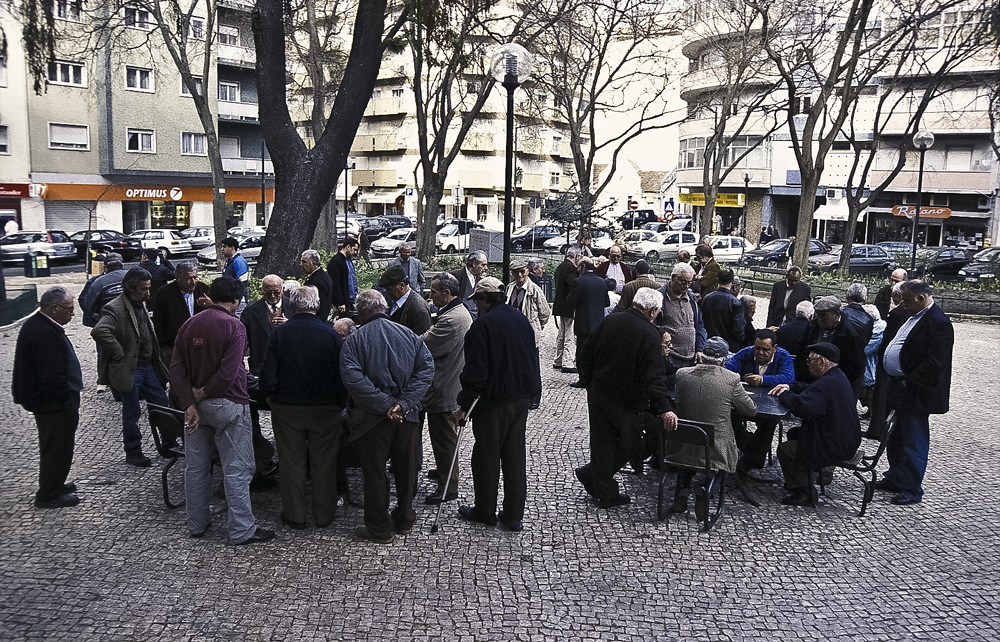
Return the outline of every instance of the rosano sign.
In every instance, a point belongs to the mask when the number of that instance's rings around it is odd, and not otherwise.
[[[948,218],[953,214],[949,207],[920,206],[920,218],[937,218],[941,219]],[[915,216],[916,210],[916,206],[906,205],[895,205],[892,210],[894,216],[903,217],[911,219]]]

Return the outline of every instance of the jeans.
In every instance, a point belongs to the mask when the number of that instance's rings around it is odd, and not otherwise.
[[[919,498],[923,496],[922,481],[927,465],[929,449],[929,415],[907,412],[897,408],[895,429],[889,439],[886,451],[889,467],[883,477],[901,491],[911,494]]]
[[[200,417],[199,426],[186,436],[185,447],[186,460],[185,481],[185,494],[189,531],[193,534],[203,533],[210,523],[210,503],[212,495],[211,475],[213,454],[218,451],[223,471],[223,480],[228,510],[228,529],[230,542],[235,544],[244,541],[253,535],[256,529],[255,519],[251,507],[249,485],[255,469],[249,407],[222,398],[210,398],[202,401],[197,407]]]
[[[125,454],[140,454],[142,450],[142,436],[138,423],[141,416],[140,399],[156,404],[165,406],[169,405],[166,393],[151,364],[137,366],[134,376],[132,391],[120,391],[122,407],[123,441]]]

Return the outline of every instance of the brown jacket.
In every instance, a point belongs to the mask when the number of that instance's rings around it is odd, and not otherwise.
[[[101,350],[98,368],[98,383],[109,385],[118,391],[127,392],[132,390],[137,366],[140,344],[140,323],[146,323],[151,340],[152,352],[151,362],[161,383],[165,386],[168,380],[167,371],[162,362],[161,350],[144,304],[140,315],[136,315],[134,306],[128,299],[128,293],[124,293],[102,308],[101,316],[91,333],[92,338],[96,341]]]

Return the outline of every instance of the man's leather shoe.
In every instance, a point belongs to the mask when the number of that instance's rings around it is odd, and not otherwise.
[[[796,506],[811,506],[811,499],[808,493],[804,491],[798,490],[788,494],[784,497],[782,499],[780,503],[783,505]]]
[[[77,487],[75,483],[71,482],[66,482],[63,486],[64,493],[74,493],[77,491]]]
[[[190,533],[190,538],[200,538],[204,536],[211,525],[211,522],[209,522],[204,529],[198,532],[194,532]]]
[[[563,367],[560,369],[562,373],[573,374],[579,373],[578,372],[578,368],[574,367]]]
[[[896,505],[910,505],[920,503],[922,498],[905,491],[901,491],[891,498],[890,503]]]
[[[380,544],[391,544],[394,538],[391,534],[387,537],[377,537],[370,532],[365,526],[360,526],[355,529],[355,534],[358,539]]]
[[[502,510],[497,513],[498,522],[512,532],[521,532],[523,529],[523,522],[520,520],[510,520],[506,519],[503,511]]]
[[[432,468],[427,471],[426,475],[428,479],[435,480],[441,480],[440,473],[437,468]]]
[[[404,527],[394,526],[393,529],[395,533],[402,535],[409,535],[412,531],[412,527]]]
[[[874,489],[885,492],[897,493],[901,490],[887,479],[883,478],[883,479],[877,481],[874,485]]]
[[[626,495],[618,494],[618,495],[607,500],[599,500],[599,507],[602,509],[608,509],[623,505],[630,504],[632,499]]]
[[[151,466],[151,459],[143,454],[144,453],[139,452],[126,455],[126,463],[136,467],[147,467]]]
[[[36,499],[34,504],[38,508],[57,508],[70,507],[79,504],[79,498],[74,494],[70,493],[66,493],[53,500],[44,501]]]
[[[561,364],[552,364],[553,369],[559,370],[563,369],[562,368]]]
[[[273,531],[258,527],[252,535],[243,541],[235,543],[234,546],[239,546],[265,542],[274,539],[275,535],[274,531]]]
[[[461,518],[469,521],[483,524],[489,526],[496,526],[497,520],[495,516],[491,519],[487,516],[477,513],[474,507],[462,505],[458,509],[458,513]]]
[[[577,478],[584,487],[586,492],[591,496],[596,497],[596,495],[593,484],[592,473],[588,467],[584,466],[575,469],[575,473]]]
[[[579,388],[585,388],[585,384],[581,381],[577,381],[569,384],[570,387]]]
[[[437,491],[429,495],[425,499],[425,504],[430,505],[436,505],[442,502],[442,491]],[[444,495],[444,501],[448,502],[456,500],[458,497],[458,492],[450,492],[445,494]]]
[[[304,530],[307,525],[305,521],[299,522],[293,521],[288,519],[282,514],[280,517],[281,522],[287,526],[293,529],[298,530]]]
[[[705,521],[708,511],[707,501],[704,493],[699,492],[695,494],[695,499],[694,506],[696,519],[700,522]]]
[[[671,513],[685,513],[688,509],[688,500],[690,493],[690,488],[680,488],[675,491],[674,501],[671,507]]]

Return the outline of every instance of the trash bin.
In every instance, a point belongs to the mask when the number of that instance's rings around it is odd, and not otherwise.
[[[91,249],[89,259],[89,264],[87,272],[88,278],[94,276],[102,274],[104,270],[103,270],[105,255],[97,253]]]
[[[50,276],[50,270],[47,255],[36,251],[32,251],[24,256],[24,276],[34,278]]]

